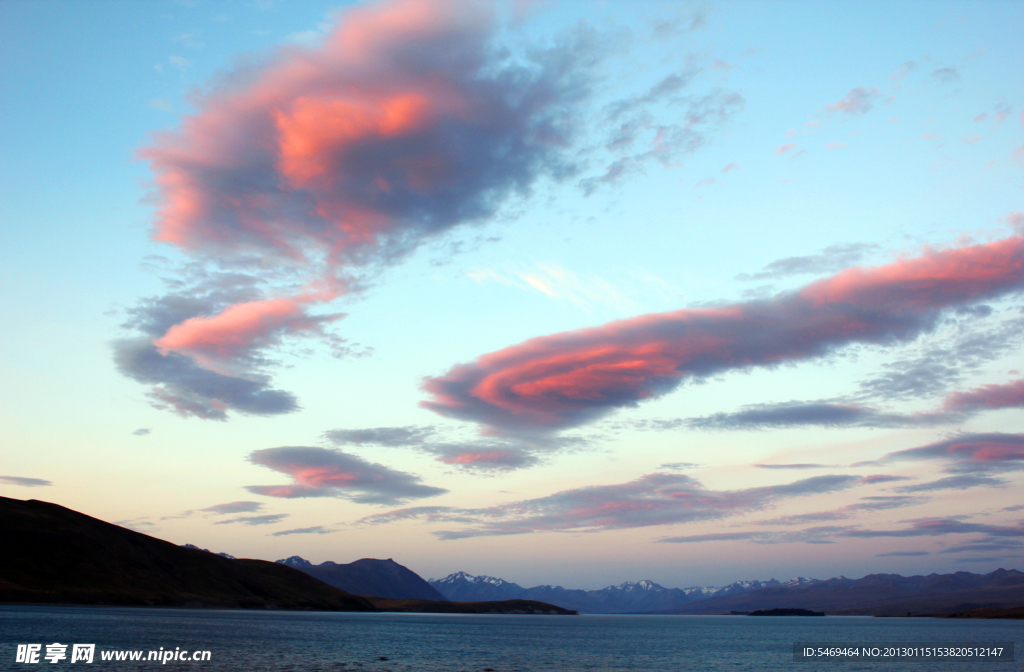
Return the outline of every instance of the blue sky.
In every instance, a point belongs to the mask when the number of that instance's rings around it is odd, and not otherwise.
[[[298,554],[316,562],[390,556],[428,577],[463,570],[519,582],[593,587],[646,577],[672,587],[750,578],[975,571],[1015,566],[1020,553],[1021,384],[1020,241],[1024,224],[1024,102],[1019,3],[648,3],[370,3],[356,7],[320,2],[15,2],[0,6],[3,265],[3,496],[49,500],[169,540],[266,560]]]

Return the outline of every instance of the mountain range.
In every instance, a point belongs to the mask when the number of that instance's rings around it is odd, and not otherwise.
[[[799,577],[783,582],[773,579],[766,581],[740,581],[721,587],[666,588],[652,581],[628,582],[598,590],[580,590],[544,585],[527,588],[499,578],[457,572],[438,580],[432,579],[427,582],[450,600],[467,601],[532,599],[591,614],[626,613],[697,614],[746,613],[753,611],[786,608],[825,611],[830,614],[894,615],[946,613],[989,607],[1011,608],[1024,605],[1024,572],[1000,569],[985,575],[966,572],[905,577],[893,574],[876,574],[857,579],[842,577],[822,580]]]
[[[585,613],[637,613],[668,612],[683,608],[688,604],[713,598],[746,593],[768,587],[796,587],[808,585],[816,580],[799,577],[783,583],[774,579],[767,581],[740,581],[721,587],[666,588],[652,581],[627,582],[597,590],[567,589],[559,586],[543,585],[527,588],[495,577],[470,575],[464,572],[457,572],[438,580],[432,579],[427,582],[447,599],[457,601],[470,601],[516,599],[530,599],[546,602]]]
[[[771,586],[740,594],[717,596],[662,613],[715,613],[744,612],[782,607],[819,610],[831,614],[900,616],[910,614],[931,614],[965,611],[989,607],[1012,608],[1024,605],[1024,573],[1016,570],[998,569],[987,574],[964,572],[906,577],[894,574],[875,574],[856,579],[841,577],[791,587]]]
[[[276,562],[299,570],[345,592],[389,599],[448,601],[445,597],[418,575],[390,558],[386,560],[366,558],[346,564],[341,564],[330,561],[315,565],[297,555]]]

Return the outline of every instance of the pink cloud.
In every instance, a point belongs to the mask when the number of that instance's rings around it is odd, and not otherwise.
[[[832,151],[844,147],[848,144],[847,143],[832,142],[825,145],[827,150]]]
[[[795,143],[787,143],[778,147],[775,151],[775,153],[780,155],[785,153],[791,150],[796,146]]]
[[[1017,236],[986,244],[940,250],[927,249],[920,255],[875,268],[855,267],[792,292],[781,293],[770,299],[710,308],[689,309],[645,315],[596,327],[536,338],[480,357],[476,361],[455,366],[442,376],[425,379],[424,388],[434,398],[421,404],[441,415],[479,422],[494,431],[526,433],[555,431],[589,422],[613,410],[666,394],[682,382],[729,370],[766,366],[817,357],[852,343],[885,343],[910,340],[935,325],[943,309],[995,297],[1024,287],[1024,237]]]
[[[733,170],[738,170],[741,168],[738,164],[732,163],[728,163],[723,169],[722,173],[727,173]]]
[[[342,318],[343,313],[317,317],[306,316],[302,303],[313,301],[314,297],[290,297],[271,300],[255,301],[231,305],[219,314],[209,317],[194,317],[173,326],[164,335],[152,342],[163,352],[172,351],[188,355],[205,368],[224,373],[223,366],[239,353],[287,334],[319,331],[324,324]]]
[[[959,392],[948,395],[944,403],[944,409],[948,411],[973,410],[982,410],[1024,407],[1024,378],[1010,383],[1000,385],[996,384],[985,385],[965,392]]]
[[[870,89],[862,87],[858,87],[850,90],[845,97],[836,103],[827,106],[826,109],[831,112],[842,112],[849,115],[859,114],[863,114],[872,109],[872,100],[877,97],[878,89]]]
[[[305,261],[324,253],[335,263],[359,264],[367,252],[375,252],[408,236],[421,237],[488,214],[494,198],[524,187],[538,174],[545,172],[568,137],[558,106],[576,94],[541,62],[535,74],[493,63],[490,42],[495,29],[492,13],[481,4],[451,1],[397,0],[348,9],[319,49],[286,48],[240,84],[226,83],[207,95],[179,131],[165,134],[139,153],[156,172],[161,202],[154,237],[192,252],[255,252],[281,259]]]
[[[1020,165],[1024,167],[1024,145],[1020,145],[1022,146],[1014,150],[1013,155],[1014,160]]]
[[[982,123],[986,121],[987,119],[987,114],[984,113],[979,115],[974,119],[974,123]]]
[[[511,463],[518,464],[522,459],[522,455],[518,452],[499,450],[494,450],[490,451],[479,451],[463,452],[452,454],[441,455],[437,460],[447,464],[458,465],[482,464],[506,466]]]
[[[250,462],[290,476],[294,481],[288,485],[248,486],[249,491],[260,495],[282,498],[327,497],[340,497],[363,503],[392,504],[411,499],[434,496],[448,492],[444,489],[423,485],[419,477],[389,468],[340,451],[314,447],[292,446],[257,450],[249,455]]]
[[[948,463],[945,472],[976,472],[1017,470],[1024,469],[1024,434],[987,433],[963,435],[947,440],[923,446],[890,453],[878,460],[852,465],[859,466],[885,464],[902,461],[941,460]]]

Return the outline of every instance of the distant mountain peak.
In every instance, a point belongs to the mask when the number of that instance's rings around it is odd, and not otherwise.
[[[666,589],[664,587],[650,580],[645,579],[638,582],[632,582],[628,581],[618,585],[619,586],[609,586],[604,590],[625,591],[662,591]]]
[[[805,586],[821,582],[818,579],[802,577],[795,577],[781,584],[786,587],[796,587]]]
[[[472,583],[477,581],[478,577],[471,575],[463,571],[459,571],[450,574],[444,578],[436,580],[430,578],[430,582],[445,583],[452,583],[458,581],[467,581]],[[479,577],[481,579],[485,579],[490,577]]]
[[[286,559],[277,560],[276,563],[296,568],[305,567],[313,567],[312,563],[296,555],[297,556],[292,556]]]

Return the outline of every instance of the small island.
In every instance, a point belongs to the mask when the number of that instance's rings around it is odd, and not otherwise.
[[[463,602],[439,601],[416,599],[390,599],[373,596],[363,596],[379,611],[388,612],[493,614],[578,615],[578,611],[567,609],[539,601],[520,599],[497,601]]]
[[[751,616],[825,616],[825,612],[818,612],[810,610],[794,608],[778,608],[774,609],[753,611],[747,615]]]

